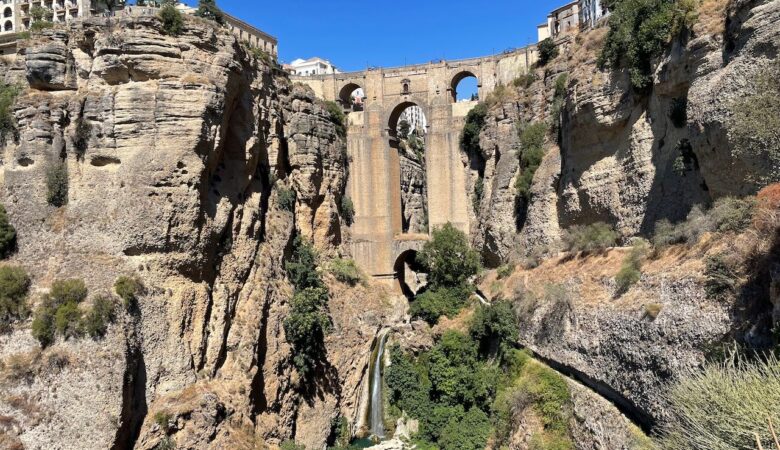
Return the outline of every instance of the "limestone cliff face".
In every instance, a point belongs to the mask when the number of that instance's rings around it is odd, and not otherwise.
[[[776,25],[780,2],[735,1],[723,15],[702,19],[722,24],[718,27],[697,26],[684,41],[676,41],[670,50],[658,63],[651,92],[639,95],[631,90],[626,71],[607,72],[596,69],[596,57],[606,30],[596,29],[576,38],[550,65],[535,72],[536,80],[531,86],[500,97],[488,114],[480,142],[486,161],[485,193],[475,222],[486,224],[472,239],[487,257],[506,261],[509,255],[527,253],[536,246],[555,243],[562,228],[601,221],[612,224],[625,236],[652,232],[658,219],[680,221],[694,205],[705,204],[722,196],[755,194],[763,185],[778,180],[778,168],[764,152],[749,156],[738,148],[732,138],[735,125],[731,119],[733,101],[750,93],[754,86],[750,81],[776,63],[774,59],[780,42]],[[562,73],[568,74],[559,137],[548,139],[546,157],[534,178],[531,205],[515,205],[514,176],[518,174],[516,159],[521,152],[513,125],[524,122],[552,121],[555,82]],[[687,101],[687,121],[681,124],[672,119],[672,109]],[[681,156],[685,166],[678,166]]]
[[[232,36],[205,21],[188,18],[182,36],[165,36],[155,16],[75,21],[68,29],[48,31],[27,41],[5,78],[26,85],[14,108],[19,137],[4,148],[1,197],[19,234],[19,250],[11,262],[24,266],[32,275],[35,293],[47,288],[54,279],[83,277],[92,293],[108,292],[119,275],[138,276],[146,288],[137,315],[124,314],[105,340],[97,342],[58,342],[45,353],[64,352],[69,362],[55,373],[17,384],[8,392],[27,401],[0,398],[0,412],[22,425],[15,432],[26,448],[153,448],[166,435],[154,418],[159,410],[171,415],[168,434],[187,448],[236,448],[240,440],[277,441],[294,437],[311,448],[321,447],[329,435],[331,420],[341,414],[354,420],[371,340],[390,306],[374,288],[371,294],[335,289],[330,306],[336,332],[328,340],[327,368],[320,386],[300,386],[290,360],[282,324],[293,289],[285,279],[283,261],[289,253],[294,228],[313,241],[323,255],[337,254],[344,239],[338,208],[346,181],[344,144],[329,115],[308,89],[291,85],[284,75],[255,57]],[[59,209],[47,204],[47,175],[56,167],[67,171],[67,204]],[[2,338],[0,357],[32,352],[37,346],[24,328]],[[279,208],[279,195],[289,189],[296,195],[294,208]],[[357,295],[362,310],[358,312],[349,303]]]

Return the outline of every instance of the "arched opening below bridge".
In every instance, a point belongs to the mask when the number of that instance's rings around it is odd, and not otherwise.
[[[395,150],[398,156],[400,179],[400,192],[401,232],[405,234],[428,234],[428,200],[426,158],[425,154],[426,146],[427,118],[422,108],[414,103],[406,102],[397,106],[391,115],[389,126],[390,139],[389,144],[391,151]]]
[[[351,111],[363,111],[365,95],[364,90],[358,85],[354,83],[350,83],[341,88],[339,95],[339,100],[344,109]]]
[[[427,284],[427,274],[417,260],[417,251],[413,250],[408,250],[401,253],[396,260],[394,267],[394,271],[397,283],[400,289],[406,297],[410,299],[420,293]]]
[[[454,76],[451,83],[451,89],[453,102],[468,101],[474,101],[479,100],[479,82],[476,76],[471,72],[467,71],[463,71]]]

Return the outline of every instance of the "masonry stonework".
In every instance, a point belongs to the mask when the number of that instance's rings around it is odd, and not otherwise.
[[[509,85],[519,74],[527,72],[538,56],[534,46],[498,55],[454,61],[444,61],[387,69],[370,69],[366,71],[291,78],[311,87],[318,96],[326,100],[337,101],[347,108],[350,103],[350,94],[361,87],[365,95],[363,111],[349,112],[347,146],[351,161],[348,191],[355,207],[355,217],[352,229],[354,257],[365,271],[376,278],[391,281],[397,276],[398,258],[408,249],[419,249],[429,235],[402,233],[402,217],[398,142],[395,132],[400,114],[409,106],[416,105],[422,108],[428,123],[425,141],[429,231],[450,222],[468,235],[470,228],[478,225],[470,223],[468,210],[470,194],[467,190],[467,164],[461,154],[460,136],[467,114],[478,102],[455,102],[457,84],[466,77],[472,76],[477,78],[479,97],[483,99],[499,85]]]

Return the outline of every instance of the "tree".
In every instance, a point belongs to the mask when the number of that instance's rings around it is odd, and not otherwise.
[[[314,370],[316,363],[322,356],[324,352],[324,337],[330,329],[330,321],[324,310],[328,297],[327,289],[321,287],[308,288],[296,293],[291,301],[291,311],[283,322],[286,339],[293,347],[293,362],[302,375],[307,376]]]
[[[539,65],[544,66],[548,63],[553,59],[559,55],[559,51],[554,41],[550,38],[542,40],[537,47],[539,54],[539,60],[538,58]]]
[[[401,139],[407,139],[411,130],[411,126],[408,121],[404,119],[399,122],[398,127],[398,134]]]
[[[195,14],[196,16],[215,21],[216,23],[220,24],[220,25],[224,23],[224,14],[221,10],[216,4],[215,0],[199,0],[199,6]]]
[[[6,258],[15,250],[16,244],[16,231],[12,224],[10,223],[4,206],[0,205],[0,258]]]
[[[96,0],[95,2],[97,7],[101,9],[110,13],[113,13],[114,10],[124,7],[126,0]]]
[[[479,345],[481,355],[489,356],[498,353],[502,355],[516,343],[519,334],[517,320],[511,303],[507,301],[499,301],[490,306],[479,306],[472,318],[469,330],[471,336]]]
[[[28,312],[25,302],[30,284],[30,279],[26,272],[21,267],[7,266],[2,266],[0,269],[0,331],[10,322],[27,316]]]
[[[162,27],[166,34],[173,36],[177,36],[182,33],[184,26],[184,21],[181,13],[172,3],[166,3],[159,12],[159,17],[162,23]]]
[[[458,287],[465,286],[469,278],[477,274],[481,268],[479,253],[470,248],[466,235],[448,222],[442,227],[433,231],[431,240],[426,243],[417,258],[428,270],[429,285],[434,289],[441,287]]]

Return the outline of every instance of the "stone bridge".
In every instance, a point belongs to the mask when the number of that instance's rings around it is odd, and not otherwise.
[[[428,235],[407,235],[402,232],[401,177],[396,132],[399,116],[409,106],[416,105],[422,108],[427,120],[427,132],[425,136],[425,153],[429,231],[449,222],[467,234],[472,226],[471,196],[468,190],[470,167],[460,148],[460,137],[467,113],[476,105],[476,101],[456,102],[456,90],[459,82],[468,76],[477,78],[479,98],[483,99],[499,85],[509,85],[538,59],[535,47],[528,47],[493,56],[453,61],[441,61],[395,68],[371,69],[365,71],[304,77],[292,77],[293,81],[309,85],[320,98],[341,103],[348,113],[347,149],[350,161],[348,193],[354,204],[355,214],[352,230],[353,254],[357,263],[368,273],[377,278],[391,281],[403,275],[398,271],[404,264],[403,259],[412,255],[428,239]],[[358,87],[364,91],[363,111],[351,111],[350,96]]]

